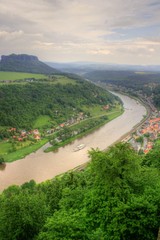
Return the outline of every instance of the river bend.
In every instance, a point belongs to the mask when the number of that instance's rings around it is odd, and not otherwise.
[[[23,159],[11,163],[7,163],[5,169],[0,171],[0,191],[1,191],[9,186],[14,184],[19,185],[24,183],[33,179],[37,182],[41,182],[72,169],[88,161],[88,151],[92,148],[98,148],[102,150],[106,148],[112,144],[125,134],[131,130],[135,125],[141,121],[146,113],[145,107],[140,104],[135,100],[130,98],[130,97],[119,94],[114,94],[120,97],[124,105],[124,112],[122,115],[101,127],[97,130],[90,134],[80,139],[75,140],[74,142],[66,146],[59,149],[56,153],[52,152],[46,153],[43,152],[44,146],[35,153],[30,154]],[[79,151],[75,152],[73,150],[76,146],[83,143],[87,146]]]

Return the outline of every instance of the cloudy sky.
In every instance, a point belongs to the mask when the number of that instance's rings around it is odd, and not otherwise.
[[[160,64],[160,0],[26,0],[0,0],[0,55],[7,55],[13,53],[23,53],[37,55],[41,61],[46,61],[63,62],[84,61],[131,64]]]

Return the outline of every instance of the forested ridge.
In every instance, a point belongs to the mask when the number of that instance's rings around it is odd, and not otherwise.
[[[102,82],[108,83],[125,86],[132,87],[134,86],[136,88],[137,86],[137,88],[143,85],[145,85],[152,82],[157,83],[159,83],[160,81],[160,73],[152,72],[144,72],[126,71],[106,71],[103,70],[99,71],[95,71],[84,74],[84,78],[85,77],[95,82],[99,81]]]
[[[103,104],[113,103],[115,98],[110,94],[98,87],[88,82],[75,80],[75,84],[68,84],[64,85],[60,84],[50,84],[47,82],[37,83],[17,84],[9,85],[5,84],[0,86],[0,116],[1,114],[0,123],[1,126],[8,126],[20,128],[25,128],[29,129],[32,128],[34,122],[39,115],[47,115],[54,119],[55,122],[60,123],[64,121],[70,117],[73,113],[73,108],[77,111],[82,111],[82,106],[86,105],[89,106],[96,104],[105,105]]]
[[[95,71],[87,73],[83,76],[94,82],[98,82],[104,84],[110,84],[113,86],[117,86],[118,88],[122,88],[124,91],[124,87],[131,94],[136,94],[136,92],[139,92],[143,94],[141,95],[151,96],[153,100],[154,105],[158,108],[160,108],[160,73],[156,72],[144,72],[124,71]]]
[[[84,171],[67,173],[52,180],[36,185],[34,181],[24,184],[20,187],[16,186],[12,186],[5,190],[0,196],[0,240],[30,240],[34,239],[39,240],[62,240],[60,239],[69,240],[74,239],[91,240],[156,240],[160,223],[160,183],[159,144],[148,154],[140,156],[126,143],[120,143],[115,146],[110,148],[107,152],[102,152],[97,149],[90,152],[91,161],[88,166]]]

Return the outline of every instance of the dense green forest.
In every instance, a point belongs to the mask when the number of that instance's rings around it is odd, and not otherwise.
[[[34,122],[38,116],[43,115],[48,115],[53,119],[55,124],[60,123],[68,119],[72,116],[74,108],[75,113],[78,112],[83,111],[83,106],[91,106],[94,104],[98,104],[102,105],[106,104],[113,103],[115,98],[111,94],[92,84],[85,81],[75,80],[74,84],[52,84],[46,81],[42,82],[28,83],[24,84],[0,85],[0,126],[9,126],[13,127],[29,129],[33,127]]]
[[[103,152],[97,149],[90,152],[91,161],[85,170],[78,172],[70,172],[63,175],[52,180],[36,185],[33,180],[20,186],[12,186],[5,190],[0,196],[0,240],[54,240],[72,240],[70,239],[92,240],[156,240],[160,223],[160,160],[159,146],[158,143],[148,155],[139,156],[127,143],[120,143],[115,146],[110,148],[107,152]]]
[[[120,115],[123,111],[122,106],[119,99],[110,93],[74,74],[66,73],[68,74],[59,73],[46,76],[42,75],[31,76],[26,78],[26,73],[22,73],[22,78],[15,79],[20,74],[18,73],[6,72],[9,80],[3,80],[4,72],[0,72],[0,91],[0,157],[2,157],[4,161],[8,162],[20,159],[44,145],[47,141],[51,140],[54,149],[65,145],[79,137],[81,137],[106,123],[107,122]],[[59,136],[58,134],[64,128],[71,133]],[[107,106],[107,110],[103,108]]]

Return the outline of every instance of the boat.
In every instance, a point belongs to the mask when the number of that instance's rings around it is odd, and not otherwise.
[[[86,146],[85,144],[81,144],[79,145],[72,150],[74,151],[78,151],[82,149]]]

